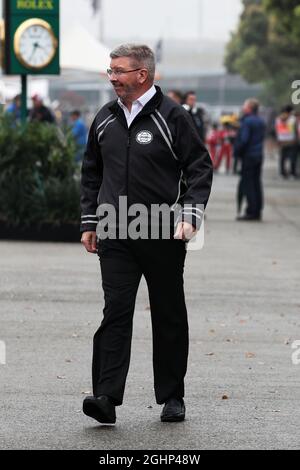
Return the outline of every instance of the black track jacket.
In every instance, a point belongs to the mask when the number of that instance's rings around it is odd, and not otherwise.
[[[167,204],[171,207],[179,203],[182,208],[181,219],[199,228],[203,217],[203,212],[196,205],[206,206],[210,194],[212,182],[212,162],[207,150],[197,134],[190,116],[184,108],[162,94],[160,87],[156,87],[156,93],[132,122],[129,128],[123,111],[116,100],[105,105],[96,116],[91,127],[82,166],[81,191],[81,232],[95,231],[98,220],[96,213],[99,204],[111,204],[118,210],[119,196],[127,196],[128,204],[140,203],[149,208],[151,204]]]

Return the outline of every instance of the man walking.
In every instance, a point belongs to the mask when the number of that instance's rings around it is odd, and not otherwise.
[[[202,141],[205,142],[206,134],[205,124],[204,119],[204,111],[203,109],[198,107],[197,104],[197,96],[195,92],[194,91],[190,91],[185,94],[184,98],[184,102],[183,106],[190,115]]]
[[[122,404],[126,378],[129,367],[134,306],[141,275],[145,277],[149,292],[153,337],[153,361],[155,394],[157,403],[164,404],[161,421],[181,421],[185,418],[184,385],[188,354],[188,325],[183,286],[183,273],[187,242],[199,228],[204,214],[199,205],[205,207],[209,197],[212,181],[212,165],[209,155],[197,134],[189,116],[184,109],[162,93],[159,87],[154,86],[155,60],[152,50],[144,45],[123,45],[112,51],[110,68],[107,72],[118,98],[101,109],[92,124],[82,167],[82,222],[81,226],[82,242],[88,252],[99,254],[105,302],[102,323],[94,337],[92,374],[93,378],[93,396],[84,398],[83,412],[101,423],[116,423],[115,407]],[[142,204],[148,209],[158,204],[165,204],[172,209],[179,204],[181,209],[170,234],[169,238],[148,239],[124,237],[118,224],[118,235],[114,237],[97,237],[96,229],[100,207],[113,207],[119,216],[123,209],[120,205],[121,197],[126,197],[128,212],[135,204]]]
[[[261,220],[263,205],[263,193],[261,177],[263,161],[263,148],[265,133],[265,125],[263,119],[258,115],[259,107],[259,101],[253,98],[245,101],[243,108],[243,115],[240,128],[237,139],[235,143],[235,152],[240,158],[242,163],[241,174],[241,178],[238,189],[238,201],[242,196],[242,192],[247,200],[247,208],[245,214],[237,217],[237,220],[244,221]]]

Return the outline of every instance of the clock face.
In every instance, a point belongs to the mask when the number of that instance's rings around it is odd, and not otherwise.
[[[48,65],[54,57],[57,47],[57,41],[53,33],[50,25],[46,21],[35,19],[27,20],[20,26],[16,32],[14,45],[16,54],[19,61],[24,65],[33,69],[40,69]]]

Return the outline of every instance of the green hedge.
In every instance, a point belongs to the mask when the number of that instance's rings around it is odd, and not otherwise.
[[[10,117],[1,113],[0,118],[0,221],[15,227],[40,227],[44,224],[50,224],[56,226],[66,224],[78,224],[80,215],[79,202],[79,170],[74,161],[74,156],[76,152],[76,145],[70,131],[62,132],[57,126],[44,123],[26,123],[25,125],[15,124]]]

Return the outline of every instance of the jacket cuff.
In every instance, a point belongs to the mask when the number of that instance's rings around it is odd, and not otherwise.
[[[186,222],[191,224],[197,230],[199,230],[201,226],[203,218],[204,218],[204,206],[199,204],[195,205],[191,204],[184,204],[184,205],[180,212],[177,222]]]
[[[96,231],[97,225],[99,220],[97,215],[95,214],[93,215],[82,215],[81,218],[80,232],[82,233],[88,231]]]

